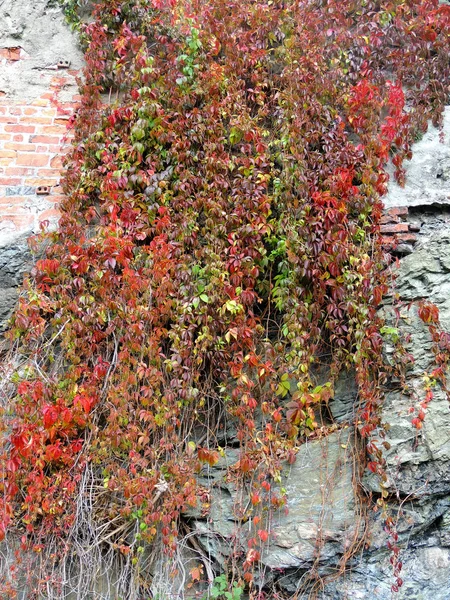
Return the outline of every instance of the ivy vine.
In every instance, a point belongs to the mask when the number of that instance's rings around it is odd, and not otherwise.
[[[391,158],[400,184],[404,179],[403,160],[410,157],[412,142],[431,120],[439,126],[448,96],[450,9],[434,0],[227,0],[99,0],[94,7],[92,22],[81,27],[87,47],[80,106],[73,120],[74,137],[67,163],[59,231],[47,234],[46,254],[37,261],[13,319],[9,337],[17,366],[1,417],[3,498],[0,536],[18,532],[24,556],[45,554],[44,573],[53,573],[63,552],[69,554],[88,517],[100,535],[95,544],[121,556],[132,577],[122,585],[129,599],[145,592],[147,583],[138,577],[148,547],[160,540],[168,553],[176,552],[185,509],[198,504],[198,473],[221,457],[218,436],[230,419],[236,423],[241,455],[228,476],[251,491],[251,505],[262,509],[271,487],[304,440],[316,436],[318,408],[333,397],[335,383],[341,372],[354,368],[362,407],[355,424],[366,445],[368,467],[383,476],[383,457],[372,434],[380,428],[379,410],[389,369],[382,359],[382,336],[388,330],[376,311],[390,287],[378,226],[388,178],[385,168]],[[254,515],[250,543],[239,564],[239,582],[227,594],[239,595],[244,581],[251,596],[253,575],[269,533]],[[62,582],[33,571],[28,578],[36,594]],[[66,14],[78,24],[77,2],[65,2]],[[282,506],[287,498],[271,489],[271,506]],[[327,382],[317,382],[317,368],[326,368]],[[14,595],[14,581],[5,577],[4,589]],[[140,581],[132,593],[129,581]]]

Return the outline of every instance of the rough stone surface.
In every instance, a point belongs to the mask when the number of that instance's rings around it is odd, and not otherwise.
[[[439,307],[441,325],[450,332],[450,205],[450,182],[450,109],[447,107],[444,127],[445,143],[439,142],[439,133],[433,128],[415,145],[413,159],[407,166],[407,182],[403,190],[392,181],[385,204],[387,208],[409,206],[408,222],[417,233],[419,242],[401,261],[396,271],[395,290],[401,302],[400,318],[397,322],[392,308],[387,304],[383,311],[389,325],[398,327],[398,332],[415,362],[408,367],[406,380],[412,394],[405,396],[396,382],[392,382],[386,394],[382,418],[390,427],[386,439],[391,447],[384,452],[387,463],[388,489],[394,500],[390,506],[391,514],[396,515],[403,566],[401,574],[404,583],[396,597],[400,600],[448,600],[450,596],[450,409],[447,395],[436,386],[421,430],[416,430],[411,421],[417,414],[419,404],[425,397],[424,378],[434,367],[431,337],[428,328],[418,316],[418,305],[421,300],[431,301]],[[352,560],[347,573],[326,585],[318,597],[322,600],[335,600],[372,598],[387,600],[392,597],[391,586],[394,582],[386,546],[386,536],[380,519],[372,514],[370,548]],[[330,412],[337,421],[344,422],[353,418],[357,400],[352,374],[348,374],[337,383],[335,399],[330,402]],[[379,485],[375,477],[365,475],[362,488],[379,494]],[[286,590],[293,594],[298,586],[298,574],[288,574],[285,580]],[[394,345],[390,335],[385,335],[386,359],[392,360]]]
[[[280,485],[285,489],[288,499],[287,512],[282,508],[274,514],[271,521],[263,525],[272,532],[270,540],[261,557],[262,566],[269,570],[265,575],[280,569],[308,569],[315,563],[337,566],[341,556],[352,544],[358,541],[362,527],[359,504],[354,490],[354,431],[347,427],[324,438],[306,443],[300,447],[296,462],[291,466],[286,468]],[[242,507],[249,505],[248,496],[241,497],[233,484],[225,481],[225,465],[237,463],[238,453],[232,450],[226,453],[226,459],[218,463],[202,483],[211,489],[210,508],[202,519],[198,509],[189,513],[194,529],[209,555],[220,564],[236,546],[246,549],[246,542],[250,536],[246,514],[242,522]]]
[[[340,376],[335,386],[335,393],[334,397],[329,403],[329,409],[333,419],[340,423],[343,422],[353,422],[355,416],[358,408],[357,404],[358,400],[358,393],[353,371]]]
[[[449,189],[450,179],[450,139],[448,135],[450,128],[450,107],[446,107],[444,118],[444,132],[448,132],[443,142],[439,139],[439,132],[431,125],[421,140],[414,144],[412,161],[405,161],[407,185],[402,189],[392,178],[389,185],[389,191],[384,201],[386,208],[405,206],[411,207],[437,205],[450,205],[450,193]]]
[[[436,546],[413,548],[404,552],[402,556],[403,561],[402,578],[404,583],[394,598],[400,600],[448,600],[450,590],[449,586],[450,576],[450,549]],[[342,600],[340,599],[364,600],[371,598],[378,600],[387,600],[392,598],[391,586],[394,582],[388,555],[380,553],[361,563],[356,563],[350,571],[326,589],[321,596],[321,600]]]
[[[23,274],[31,267],[31,255],[29,251],[26,236],[19,237],[12,243],[5,245],[0,245],[0,332],[4,329],[9,318],[18,296],[18,289],[22,282]]]

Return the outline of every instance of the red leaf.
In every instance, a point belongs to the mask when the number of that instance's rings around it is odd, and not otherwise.
[[[269,535],[268,531],[264,530],[258,530],[258,535],[260,539],[264,542],[266,542],[268,539]]]
[[[48,404],[43,406],[42,413],[43,411],[43,421],[45,429],[50,429],[55,423],[58,419],[59,414],[57,409],[54,405]]]

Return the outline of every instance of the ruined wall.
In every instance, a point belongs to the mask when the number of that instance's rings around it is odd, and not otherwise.
[[[77,99],[76,76],[82,65],[81,54],[55,0],[5,0],[0,3],[0,328],[9,314],[17,298],[17,287],[31,260],[25,241],[29,234],[38,231],[41,220],[55,221],[61,193],[59,182],[66,127]],[[382,600],[391,599],[392,571],[380,514],[368,509],[368,494],[380,494],[378,483],[366,475],[360,480],[357,436],[351,426],[358,399],[351,373],[341,381],[329,410],[337,425],[333,433],[302,445],[295,464],[286,471],[282,484],[289,494],[288,515],[282,509],[270,525],[272,535],[262,558],[261,584],[275,584],[281,593],[306,599],[314,576],[330,576],[324,589],[317,588],[318,599],[335,600],[372,598]],[[393,516],[397,519],[402,553],[404,585],[397,596],[398,600],[448,600],[450,593],[450,412],[446,396],[437,389],[420,432],[414,431],[410,409],[418,407],[392,383],[386,398],[383,420],[390,423],[387,489]],[[446,112],[444,137],[432,128],[416,143],[413,160],[407,164],[407,186],[402,190],[392,181],[382,225],[386,246],[400,257],[395,289],[405,304],[398,329],[409,336],[408,349],[417,361],[408,373],[408,383],[422,399],[424,377],[432,368],[430,334],[417,315],[417,301],[428,298],[439,306],[443,324],[450,330],[450,108]],[[232,550],[245,541],[235,516],[236,490],[224,477],[226,463],[235,464],[237,457],[232,429],[220,443],[228,446],[220,463],[203,474],[203,484],[209,489],[208,510],[202,505],[185,516],[212,565],[223,565]],[[387,357],[394,350],[387,337],[385,343]],[[339,570],[347,559],[349,570],[343,574]],[[392,318],[388,302],[384,310],[388,320]],[[112,600],[112,596],[99,592],[98,597]],[[187,571],[195,564],[184,560]],[[167,579],[161,586],[167,591]]]
[[[0,332],[17,297],[17,287],[21,282],[23,272],[28,268],[30,256],[27,250],[27,239],[30,234],[38,232],[42,221],[54,225],[58,217],[57,207],[61,197],[60,178],[61,160],[66,148],[67,126],[77,99],[76,78],[82,66],[82,55],[75,36],[66,25],[58,2],[54,0],[37,0],[33,2],[19,2],[15,0],[4,0],[0,4]]]

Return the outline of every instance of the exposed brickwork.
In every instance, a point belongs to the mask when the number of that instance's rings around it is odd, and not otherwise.
[[[381,220],[380,230],[382,234],[382,243],[384,248],[389,252],[400,254],[406,254],[417,241],[417,236],[415,232],[420,231],[420,226],[406,222],[408,211],[408,207],[395,207],[386,211]]]
[[[406,223],[390,223],[382,225],[381,225],[380,229],[382,234],[390,234],[403,233],[408,232],[409,228],[408,224]]]
[[[41,96],[27,104],[8,103],[7,97],[0,98],[0,241],[26,233],[38,232],[41,222],[47,221],[53,226],[58,218],[58,205],[62,197],[60,183],[63,155],[67,151],[70,134],[68,124],[77,100],[76,96],[69,102],[59,103],[58,94],[68,85],[73,85],[77,72],[65,69],[62,73],[57,72],[52,80],[50,89]],[[0,59],[13,60],[21,60],[21,53],[16,49],[2,49],[0,53]]]

